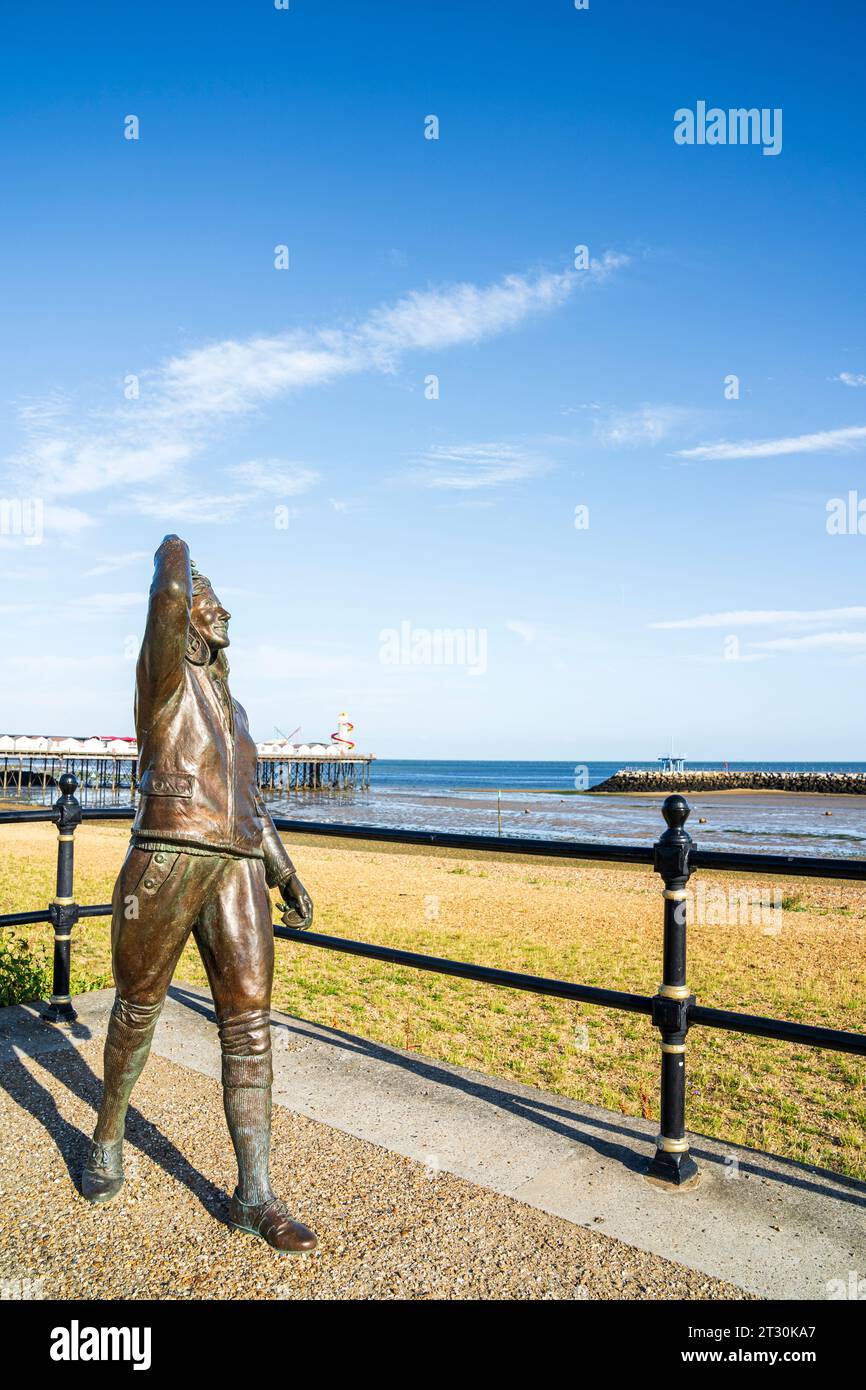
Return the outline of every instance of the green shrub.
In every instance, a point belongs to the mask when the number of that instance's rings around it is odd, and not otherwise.
[[[49,996],[51,991],[51,972],[44,954],[41,959],[35,956],[27,940],[12,935],[8,930],[0,930],[0,1006],[8,1006]]]

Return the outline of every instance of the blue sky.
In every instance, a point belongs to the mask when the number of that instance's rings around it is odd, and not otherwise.
[[[166,531],[182,534],[232,611],[232,683],[260,738],[301,726],[301,738],[326,737],[347,708],[362,747],[385,757],[652,757],[674,742],[690,758],[866,758],[861,712],[866,635],[865,535],[828,532],[828,502],[866,495],[866,364],[862,62],[866,15],[859,4],[589,2],[473,4],[292,2],[287,12],[258,4],[44,5],[4,16],[0,90],[4,323],[0,567],[5,644],[0,723],[11,732],[129,733],[135,661],[154,549]],[[676,145],[674,113],[697,105],[782,110],[782,151],[768,158],[757,145]],[[407,627],[410,659],[390,660],[387,635]],[[427,659],[445,630],[452,661]],[[575,246],[589,247],[590,268],[574,269]],[[139,118],[139,140],[123,138],[127,116]],[[439,139],[424,139],[427,116],[439,117]]]

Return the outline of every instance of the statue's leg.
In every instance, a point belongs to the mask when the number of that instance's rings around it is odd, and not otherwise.
[[[122,1184],[122,1144],[130,1095],[148,1057],[155,1028],[174,969],[188,937],[209,881],[218,867],[219,860],[163,851],[154,853],[131,848],[116,883],[112,906],[112,963],[117,990],[105,1041],[103,1097],[91,1147],[82,1178],[82,1191],[91,1201],[110,1201]]]
[[[150,1004],[137,1005],[117,994],[110,1017],[104,1049],[104,1074],[103,1097],[94,1134],[94,1142],[106,1145],[116,1144],[123,1139],[127,1109],[132,1090],[146,1062],[163,1000]]]
[[[303,1253],[315,1248],[316,1240],[311,1231],[293,1221],[272,1191],[269,1174],[272,1098],[272,1062],[270,1028],[270,1007],[274,952],[272,909],[262,860],[241,859],[226,862],[217,893],[205,904],[196,927],[196,937],[211,986],[217,1013],[222,1054],[222,1079],[226,1118],[238,1165],[238,1185],[231,1204],[230,1219],[234,1225],[263,1237],[276,1249]]]

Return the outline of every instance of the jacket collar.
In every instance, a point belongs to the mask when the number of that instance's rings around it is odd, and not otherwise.
[[[192,623],[190,621],[188,630],[185,654],[185,659],[195,666],[206,666],[210,658],[210,651],[207,643]]]

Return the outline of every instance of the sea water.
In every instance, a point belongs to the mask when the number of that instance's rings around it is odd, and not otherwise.
[[[659,810],[665,795],[589,795],[580,788],[596,786],[625,765],[621,762],[378,760],[372,764],[370,790],[331,795],[318,793],[268,794],[271,813],[307,820],[498,835],[516,835],[649,845],[665,827]],[[855,857],[866,856],[866,797],[755,792],[687,794],[692,813],[687,826],[694,840],[707,849]],[[865,763],[730,762],[728,768],[773,771],[865,771]],[[653,768],[657,764],[630,759],[628,766]],[[724,763],[701,762],[702,768],[723,769]]]

